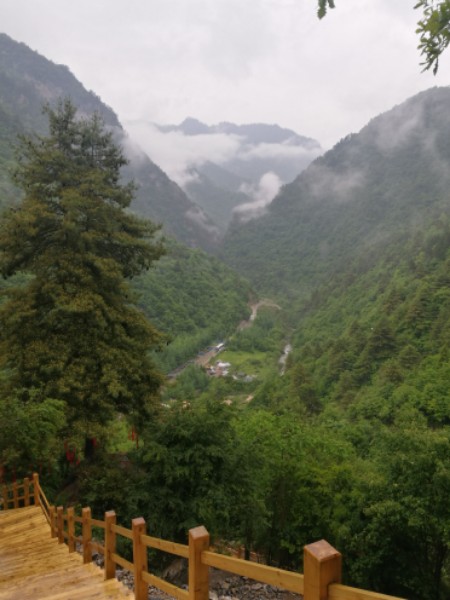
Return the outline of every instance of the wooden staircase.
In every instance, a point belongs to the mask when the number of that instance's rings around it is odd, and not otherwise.
[[[92,518],[90,507],[82,508],[81,517],[75,515],[73,506],[67,509],[50,505],[39,483],[39,477],[35,472],[32,479],[26,478],[20,483],[0,486],[0,600],[78,600],[109,599],[148,600],[148,586],[154,586],[177,600],[209,600],[209,569],[213,568],[249,578],[303,596],[304,600],[405,600],[400,598],[346,586],[340,584],[342,561],[341,554],[323,539],[304,547],[304,574],[297,573],[240,559],[211,551],[209,534],[203,525],[189,530],[189,545],[176,543],[147,535],[145,520],[141,517],[133,519],[131,529],[117,525],[115,511],[107,511],[102,520]],[[188,590],[173,585],[148,570],[148,547],[188,560]],[[115,579],[117,565],[132,572],[134,577],[134,594]],[[117,553],[116,535],[126,539],[132,544],[133,563]],[[92,564],[92,549],[104,555],[104,571]],[[92,539],[93,526],[97,532],[103,530],[103,542]],[[76,542],[83,546],[83,557],[76,553]]]
[[[84,564],[81,556],[76,553],[69,553],[66,544],[59,544],[57,538],[51,538],[48,523],[39,505],[0,512],[0,600],[25,600],[29,599],[62,600],[80,600],[134,598],[134,594],[115,579],[105,580],[104,571],[92,564]]]

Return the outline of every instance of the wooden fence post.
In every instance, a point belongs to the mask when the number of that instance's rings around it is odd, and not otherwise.
[[[38,473],[33,473],[33,485],[34,499],[34,503],[36,506],[40,506],[40,490],[39,477]]]
[[[53,505],[49,507],[49,514],[51,533],[51,538],[53,538],[57,537],[57,528],[55,524],[56,514],[56,509]]]
[[[13,504],[14,508],[18,508],[19,507],[18,492],[18,485],[16,480],[13,484]]]
[[[116,533],[113,531],[111,526],[116,524],[116,513],[113,511],[109,511],[105,513],[105,550],[104,561],[105,579],[111,579],[115,577],[116,569],[116,564],[112,557],[116,550]]]
[[[92,562],[92,551],[91,544],[92,536],[91,513],[91,509],[88,507],[82,509],[82,529],[83,551],[83,561],[85,564]]]
[[[74,511],[74,507],[69,507],[67,510],[68,537],[68,543],[69,553],[73,553],[75,550],[75,530]]]
[[[189,594],[189,600],[209,600],[209,567],[203,564],[201,558],[202,551],[209,549],[210,539],[209,533],[203,525],[189,530],[189,580],[188,584]]]
[[[342,561],[341,554],[328,543],[324,539],[304,547],[304,600],[328,600],[328,586],[332,583],[340,583],[341,579]]]
[[[57,510],[57,533],[58,541],[60,544],[64,543],[64,525],[63,510],[63,506],[58,506],[56,510]]]
[[[28,477],[27,477],[25,478],[24,479],[24,506],[29,506],[30,502],[30,481]]]
[[[145,520],[141,517],[132,520],[133,550],[134,576],[134,586],[135,600],[147,600],[148,594],[148,584],[143,580],[142,575],[143,572],[148,570],[147,547],[141,543],[140,536],[146,534],[146,525]]]

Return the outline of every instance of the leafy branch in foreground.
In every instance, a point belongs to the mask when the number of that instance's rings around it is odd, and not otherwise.
[[[336,7],[335,6],[334,0],[318,0],[318,15],[319,19],[323,18],[326,14],[329,7],[330,8],[332,9]]]
[[[414,8],[423,8],[423,18],[418,23],[418,27],[416,31],[420,36],[420,42],[418,47],[425,58],[423,64],[425,70],[433,69],[433,74],[437,73],[439,66],[439,59],[441,55],[448,46],[450,42],[450,0],[446,0],[439,2],[432,0],[420,0]]]
[[[419,0],[413,8],[423,10],[423,18],[419,20],[416,32],[420,37],[418,48],[424,57],[422,64],[425,70],[432,69],[434,75],[437,73],[439,66],[439,59],[442,54],[450,44],[450,0]],[[320,20],[326,16],[328,8],[332,9],[336,7],[334,0],[318,0],[318,6],[317,13]]]

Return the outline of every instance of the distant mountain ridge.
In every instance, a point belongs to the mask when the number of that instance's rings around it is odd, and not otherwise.
[[[51,102],[62,96],[70,96],[74,104],[78,106],[82,115],[89,115],[95,112],[100,114],[108,126],[116,127],[120,126],[117,116],[111,108],[107,106],[91,91],[87,91],[76,79],[67,66],[56,64],[31,49],[23,43],[17,42],[5,34],[0,32],[0,103],[2,110],[12,118],[18,120],[25,127],[41,133],[46,130],[47,119],[42,113],[42,105],[46,102]]]
[[[192,117],[188,117],[178,125],[154,125],[159,132],[165,134],[176,134],[188,138],[202,137],[201,148],[208,148],[208,137],[211,141],[212,154],[219,141],[228,138],[234,142],[235,152],[226,158],[215,160],[193,159],[188,171],[189,176],[182,185],[188,196],[212,216],[224,233],[234,217],[237,207],[242,205],[251,207],[253,203],[269,203],[280,186],[294,180],[322,151],[320,144],[315,140],[298,134],[294,131],[275,124],[254,123],[239,125],[225,121],[214,125],[208,125]],[[271,176],[271,187],[267,188],[267,174]]]
[[[3,203],[13,201],[18,193],[11,184],[7,172],[13,162],[12,148],[19,133],[34,131],[42,135],[46,131],[47,119],[42,113],[42,106],[46,103],[54,104],[61,97],[70,97],[82,117],[96,112],[102,116],[106,125],[113,129],[119,143],[123,146],[130,160],[126,173],[138,183],[139,187],[132,209],[146,217],[163,224],[165,231],[180,241],[191,246],[212,249],[217,243],[218,229],[208,216],[158,167],[140,150],[132,146],[114,111],[103,103],[93,92],[87,91],[66,66],[57,65],[26,46],[13,40],[5,34],[0,34],[0,189]]]
[[[319,143],[315,140],[298,134],[292,130],[283,128],[276,124],[255,123],[239,125],[229,122],[221,122],[215,125],[210,126],[192,117],[187,117],[183,122],[178,125],[156,125],[160,131],[167,132],[179,131],[185,135],[206,135],[222,133],[236,135],[244,138],[248,143],[255,144],[265,143],[272,144],[287,143],[304,146],[304,147],[321,149]]]

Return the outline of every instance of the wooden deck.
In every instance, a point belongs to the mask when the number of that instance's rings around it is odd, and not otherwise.
[[[81,556],[76,553],[69,553],[67,546],[50,537],[50,529],[40,507],[33,506],[0,512],[0,600],[25,600],[29,599],[62,600],[94,600],[127,598],[132,600],[135,595],[115,579],[104,581],[104,571],[92,564],[83,565]]]

